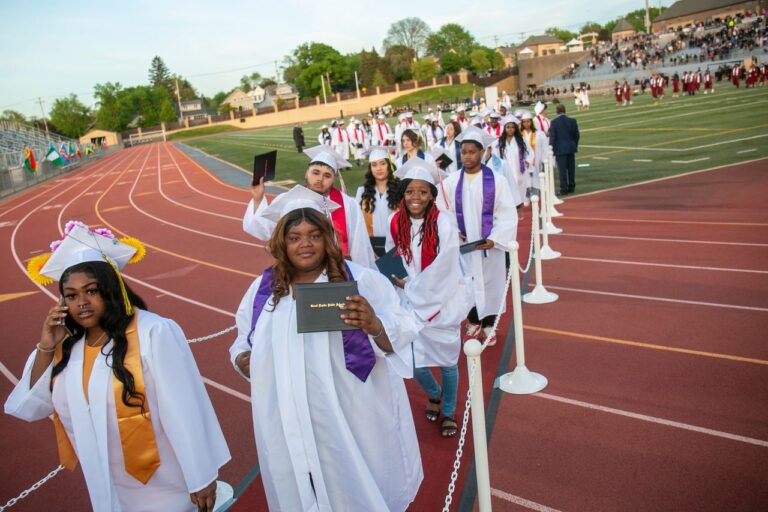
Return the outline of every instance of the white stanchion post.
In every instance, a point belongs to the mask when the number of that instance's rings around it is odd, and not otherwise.
[[[464,343],[464,352],[467,357],[467,366],[469,376],[474,372],[474,382],[472,382],[471,412],[472,420],[472,428],[477,485],[478,508],[480,512],[491,512],[491,499],[488,460],[483,387],[482,381],[481,362],[482,345],[477,339],[471,339]]]
[[[555,226],[552,221],[551,217],[548,216],[549,211],[550,193],[548,189],[548,181],[546,172],[542,172],[539,176],[542,187],[542,202],[540,206],[541,210],[542,226],[542,230],[548,234],[557,234],[562,233],[562,229]]]
[[[548,382],[545,376],[529,371],[525,363],[525,355],[523,329],[521,294],[519,276],[516,271],[511,280],[512,294],[513,321],[515,336],[516,366],[513,371],[500,376],[500,389],[508,393],[517,394],[531,394],[540,391],[546,387]],[[518,261],[518,243],[514,241],[509,243],[508,248],[510,252],[510,260],[513,264]]]
[[[550,217],[559,217],[563,215],[563,214],[556,210],[555,205],[556,203],[554,202],[557,197],[555,193],[555,189],[554,166],[554,156],[551,156],[549,160],[548,167],[546,168],[548,184],[549,198],[548,204],[550,205],[548,209]]]
[[[549,151],[549,160],[550,164],[549,171],[551,178],[550,186],[552,193],[552,202],[553,206],[563,204],[564,200],[556,196],[555,192],[554,179],[554,161],[555,163],[554,154],[552,149],[550,146]],[[559,216],[558,214],[553,216]]]
[[[532,304],[542,304],[554,302],[558,299],[557,294],[548,292],[542,283],[542,273],[541,256],[539,226],[539,206],[538,208],[539,199],[535,195],[532,199],[532,228],[534,232],[533,240],[534,246],[535,270],[536,274],[536,285],[532,291],[523,295],[523,301]]]
[[[560,257],[561,253],[552,249],[549,244],[548,229],[542,229],[542,233],[543,243],[541,249],[541,260],[552,260]],[[548,226],[551,222],[551,210],[548,206],[552,195],[548,192],[543,199],[541,207],[542,217],[541,222],[543,226]],[[543,184],[543,188],[549,190],[548,186],[550,181],[550,177],[546,173],[542,173]]]

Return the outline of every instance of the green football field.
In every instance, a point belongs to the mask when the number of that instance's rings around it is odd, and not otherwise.
[[[635,97],[633,106],[616,107],[612,96],[593,96],[589,112],[577,112],[573,100],[564,100],[569,114],[577,119],[581,133],[580,149],[577,155],[577,192],[581,193],[768,156],[768,88],[735,89],[727,83],[716,84],[717,94],[674,98],[669,91],[664,100],[655,104],[649,95]],[[272,149],[278,149],[277,179],[302,182],[308,159],[296,151],[292,138],[292,126],[222,134],[190,140],[186,143],[245,169],[251,169],[254,155]],[[344,178],[351,194],[362,182],[365,168],[356,167],[344,172]],[[310,122],[303,125],[306,141],[310,146],[316,144],[319,126],[325,122]],[[555,118],[554,106],[550,106],[549,118]]]

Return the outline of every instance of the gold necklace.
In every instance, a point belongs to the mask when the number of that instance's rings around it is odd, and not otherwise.
[[[86,339],[86,344],[91,347],[95,347],[99,346],[103,339],[107,336],[107,332],[103,332],[101,336],[99,337],[95,343],[91,343],[87,340],[87,336]]]

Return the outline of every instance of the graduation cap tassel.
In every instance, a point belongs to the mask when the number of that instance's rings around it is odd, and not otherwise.
[[[345,181],[344,181],[341,169],[339,169],[338,174],[341,188],[341,192],[345,194],[347,193],[346,184],[345,186]]]
[[[132,316],[134,312],[129,298],[127,292],[123,279],[119,270],[117,266],[112,259],[105,254],[103,254],[104,259],[108,262],[115,272],[119,283],[123,300],[125,306],[126,316]]]

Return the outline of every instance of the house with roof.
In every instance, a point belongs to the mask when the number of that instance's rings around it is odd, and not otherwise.
[[[653,20],[653,28],[655,32],[680,29],[702,23],[708,23],[748,12],[759,12],[761,2],[757,0],[746,1],[742,0],[678,0]]]
[[[209,112],[204,100],[201,98],[197,98],[192,100],[183,101],[178,104],[179,115],[183,121],[185,119],[195,120],[200,119],[206,119],[209,114]]]
[[[517,52],[516,54],[517,47],[513,46],[509,46],[505,47],[498,47],[494,50],[501,55],[504,61],[505,68],[514,67],[517,63]]]
[[[241,88],[236,88],[221,102],[221,106],[228,105],[230,110],[237,111],[251,110],[254,106],[252,97],[247,93],[243,92]]]
[[[624,40],[635,36],[637,32],[635,28],[628,22],[624,19],[620,19],[617,24],[612,31],[611,36],[612,42],[616,42]]]
[[[290,84],[286,83],[269,85],[264,88],[258,86],[248,93],[252,98],[254,108],[272,107],[278,100],[285,102],[286,101],[294,101],[298,96],[296,89]]]
[[[531,52],[530,56],[534,58],[549,55],[554,55],[563,53],[563,41],[552,36],[546,35],[542,35],[538,36],[531,36],[518,46],[519,51],[517,53],[518,55],[527,49]],[[525,55],[530,55],[527,51]]]

